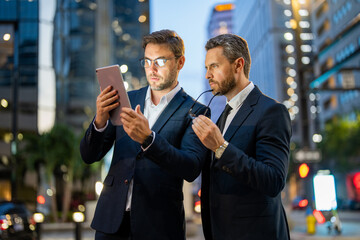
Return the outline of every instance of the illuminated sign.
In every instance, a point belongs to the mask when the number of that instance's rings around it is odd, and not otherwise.
[[[333,175],[329,174],[324,175],[322,174],[317,174],[313,179],[314,188],[315,202],[316,209],[320,211],[330,211],[334,209],[337,209],[337,204],[335,186],[335,180]]]
[[[225,11],[229,11],[233,9],[234,9],[234,5],[229,3],[230,4],[223,4],[217,5],[215,6],[215,10],[219,12]]]

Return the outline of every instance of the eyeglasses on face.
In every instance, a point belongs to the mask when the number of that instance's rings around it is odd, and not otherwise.
[[[145,68],[147,68],[151,67],[153,61],[155,65],[155,66],[160,68],[164,67],[167,61],[170,60],[175,59],[178,57],[173,57],[171,58],[158,58],[154,60],[151,60],[147,58],[140,59],[140,61],[141,65]]]
[[[189,110],[189,115],[191,119],[194,119],[199,115],[201,114],[196,115],[195,113],[192,113],[193,108],[197,102],[201,95],[203,95],[203,94],[208,92],[212,92],[213,90],[209,89],[211,90],[207,90],[203,92],[197,97],[195,101],[192,105]],[[207,111],[208,112],[210,104],[215,96],[219,95],[221,93],[219,92],[218,92],[214,94],[210,100],[207,106],[206,105],[206,109],[205,112],[201,115],[206,115]]]

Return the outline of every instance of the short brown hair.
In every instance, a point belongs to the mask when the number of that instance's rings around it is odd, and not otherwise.
[[[206,51],[219,46],[223,47],[223,53],[226,58],[232,63],[233,62],[237,59],[241,57],[243,58],[245,63],[244,66],[244,73],[247,78],[249,78],[249,74],[251,65],[251,59],[249,49],[246,40],[234,34],[223,34],[212,38],[208,40],[205,47]]]
[[[143,44],[142,44],[144,49],[146,48],[147,44],[151,43],[156,44],[167,44],[172,52],[174,53],[175,57],[179,57],[184,55],[185,49],[183,40],[180,37],[176,32],[171,30],[166,29],[164,30],[156,31],[150,34],[144,36],[143,40]]]

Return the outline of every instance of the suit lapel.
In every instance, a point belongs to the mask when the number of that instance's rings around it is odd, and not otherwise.
[[[183,91],[182,87],[181,89],[174,97],[166,107],[159,117],[155,123],[152,128],[153,131],[158,132],[160,131],[165,124],[174,114],[177,110],[182,104],[186,99],[187,94]]]
[[[143,114],[144,112],[145,99],[148,87],[145,87],[136,92],[135,101],[133,102],[131,102],[131,106],[135,111],[135,107],[139,104],[140,105],[140,109]]]
[[[253,110],[253,105],[257,104],[259,98],[261,94],[260,90],[259,90],[256,85],[252,92],[251,91],[249,95],[245,100],[243,104],[240,108],[232,121],[229,126],[224,136],[224,138],[228,140],[229,142],[236,132],[241,126],[245,120]]]

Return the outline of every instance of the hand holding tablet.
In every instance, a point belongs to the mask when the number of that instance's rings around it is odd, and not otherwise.
[[[110,120],[113,125],[122,125],[120,118],[121,109],[122,107],[126,107],[131,108],[131,105],[125,88],[123,79],[120,70],[119,65],[112,65],[110,66],[103,67],[101,68],[97,68],[96,71],[97,76],[101,91],[103,91],[106,87],[111,86],[115,91],[116,89],[119,96],[118,102],[119,100],[120,105],[116,108],[110,111]]]

